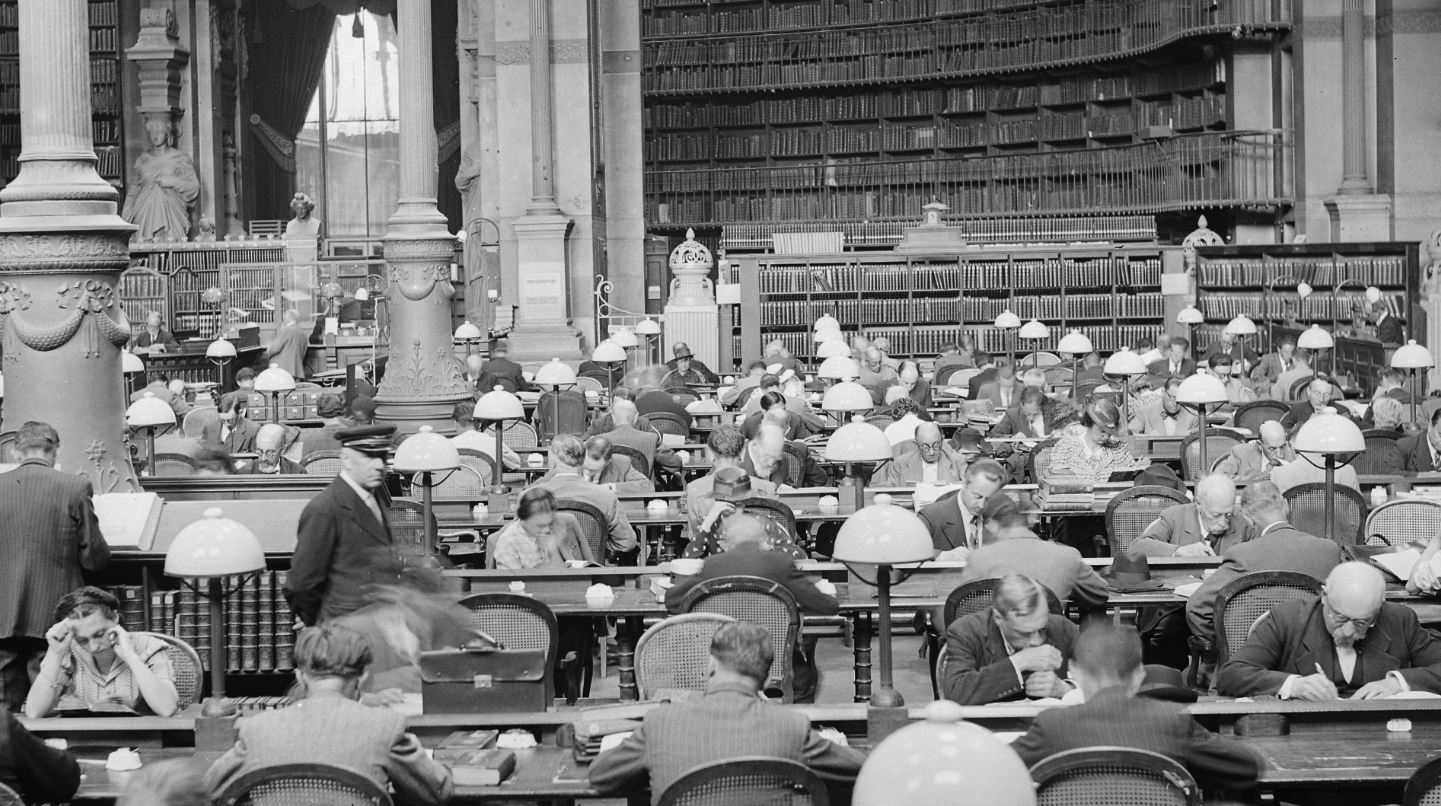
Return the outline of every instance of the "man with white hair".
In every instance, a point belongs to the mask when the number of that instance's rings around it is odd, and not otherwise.
[[[780,371],[788,370],[798,373],[804,370],[803,365],[789,351],[781,340],[777,339],[767,343],[763,351],[762,363],[769,370],[778,365]]]
[[[1178,504],[1166,509],[1129,548],[1128,553],[1133,556],[1215,556],[1254,537],[1254,527],[1235,511],[1236,485],[1228,476],[1213,472],[1201,478],[1195,486],[1195,503]]]
[[[871,392],[874,402],[879,405],[884,399],[885,390],[897,382],[899,377],[895,369],[886,364],[884,354],[873,345],[863,351],[860,372],[857,382]]]
[[[1232,697],[1274,695],[1280,698],[1318,701],[1380,698],[1414,690],[1441,694],[1441,643],[1420,624],[1414,611],[1406,605],[1385,601],[1385,580],[1376,568],[1358,561],[1338,564],[1327,577],[1319,599],[1304,598],[1276,605],[1256,622],[1244,644],[1218,670],[1218,693]]]
[[[304,467],[283,456],[282,451],[286,434],[284,426],[274,423],[268,423],[260,426],[254,438],[254,448],[258,456],[238,472],[245,474],[271,475],[280,474],[305,474]]]
[[[923,409],[931,407],[932,402],[932,395],[929,382],[922,378],[918,367],[913,361],[907,361],[902,366],[899,373],[899,385],[905,389],[909,397]]]
[[[1258,440],[1237,444],[1215,467],[1215,471],[1228,477],[1239,484],[1246,484],[1257,480],[1268,479],[1275,468],[1296,458],[1286,437],[1285,431],[1278,421],[1270,420],[1260,426]]]
[[[664,446],[661,435],[654,431],[643,431],[636,427],[639,417],[639,411],[631,400],[617,400],[612,403],[611,412],[613,423],[612,430],[603,434],[614,446],[624,446],[641,452],[645,457],[653,475],[657,466],[679,471],[683,464],[678,456],[669,448]]]
[[[1279,421],[1288,433],[1330,407],[1339,415],[1350,417],[1349,409],[1338,403],[1333,405],[1332,401],[1338,398],[1331,382],[1323,377],[1317,376],[1306,387],[1306,399],[1293,405],[1290,411]]]
[[[787,465],[784,457],[786,440],[782,429],[770,422],[762,422],[757,431],[755,438],[748,441],[741,466],[750,476],[771,481],[779,487],[787,484]]]

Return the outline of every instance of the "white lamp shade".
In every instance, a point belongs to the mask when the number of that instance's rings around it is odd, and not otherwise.
[[[577,383],[577,376],[574,370],[567,364],[563,362],[558,358],[553,358],[551,361],[541,366],[535,374],[533,381],[538,386],[557,388],[572,386]]]
[[[393,465],[398,472],[409,473],[453,470],[461,464],[458,450],[450,440],[434,432],[431,426],[425,425],[420,427],[419,431],[402,442],[395,453]]]
[[[994,321],[994,327],[1002,329],[1014,329],[1022,327],[1022,323],[1018,315],[1008,308],[998,315]]]
[[[1107,375],[1126,376],[1145,375],[1148,371],[1148,367],[1139,355],[1127,347],[1124,347],[1107,358],[1103,367],[1103,373]]]
[[[520,399],[515,395],[505,391],[501,386],[496,386],[493,391],[484,394],[477,400],[473,412],[473,419],[495,422],[524,419],[524,408]]]
[[[592,353],[591,359],[598,363],[615,363],[624,362],[627,358],[624,348],[612,340],[608,339],[598,344]]]
[[[1393,355],[1391,362],[1391,367],[1399,369],[1428,369],[1434,367],[1435,363],[1434,358],[1427,348],[1418,344],[1415,340],[1409,340],[1407,344],[1397,349]]]
[[[865,564],[896,564],[917,563],[929,560],[934,556],[933,543],[928,529],[918,516],[911,511],[890,503],[889,496],[877,496],[876,503],[859,510],[841,525],[831,556],[838,562]],[[852,424],[837,430],[836,435],[857,424]]]
[[[1030,340],[1042,340],[1050,337],[1050,331],[1048,327],[1037,320],[1033,319],[1021,327],[1018,333],[1019,338]]]
[[[145,392],[141,398],[130,405],[127,409],[125,417],[127,426],[140,428],[174,424],[176,420],[175,410],[168,403],[158,398],[151,392]]]
[[[127,350],[121,351],[122,371],[127,374],[136,373],[145,371],[145,366],[143,360],[138,356]]]
[[[821,404],[822,410],[830,412],[843,412],[866,411],[874,407],[874,402],[868,389],[853,381],[842,381],[832,386],[826,391]]]
[[[188,578],[205,578],[238,575],[265,569],[264,551],[254,533],[241,523],[224,517],[221,508],[209,508],[203,513],[203,517],[180,530],[167,550],[163,572],[169,576]]]
[[[817,356],[823,360],[840,357],[850,358],[852,354],[851,349],[841,340],[832,339],[821,342],[817,349]]]
[[[1331,349],[1334,345],[1334,339],[1330,333],[1318,325],[1314,324],[1302,332],[1297,339],[1297,346],[1302,349],[1313,350],[1320,350]]]
[[[477,326],[468,320],[466,320],[456,328],[453,335],[453,339],[457,341],[471,341],[483,339],[484,335]]]
[[[857,416],[855,420],[837,429],[828,439],[825,449],[825,459],[834,462],[858,462],[865,463],[886,461],[893,458],[894,452],[889,440],[881,429],[864,421],[861,417]],[[926,558],[930,558],[934,551],[928,550]],[[833,554],[838,561],[842,558]],[[927,531],[927,540],[929,545],[929,535]]]
[[[1203,323],[1205,318],[1201,311],[1193,305],[1189,305],[1178,313],[1176,319],[1177,323],[1185,325],[1193,325]]]
[[[357,301],[364,302],[370,300],[371,293],[367,287],[359,287],[355,292],[354,296]]]
[[[1296,292],[1299,298],[1304,300],[1313,293],[1313,287],[1308,283],[1302,281],[1296,285]]]
[[[1243,314],[1235,317],[1228,323],[1224,329],[1224,334],[1236,336],[1253,335],[1258,331],[1254,321]]]
[[[624,349],[633,349],[639,346],[639,339],[635,332],[631,330],[621,329],[611,334],[610,340]]]
[[[818,377],[823,379],[844,381],[857,379],[861,373],[858,363],[847,353],[832,356],[825,359],[818,369]]]
[[[840,323],[835,317],[828,313],[819,317],[814,323],[813,330],[817,331],[828,330],[840,331]]]
[[[856,779],[852,802],[857,806],[888,806],[902,801],[908,806],[949,806],[963,800],[957,794],[964,793],[964,802],[1001,806],[1036,806],[1036,789],[1025,764],[1009,746],[984,727],[963,721],[961,705],[942,699],[926,705],[924,721],[914,721],[882,740],[869,754]]]
[[[1366,300],[1373,305],[1382,299],[1380,289],[1374,286],[1370,286],[1365,289],[1364,295]]]
[[[207,346],[206,353],[207,358],[214,359],[232,359],[236,357],[237,353],[236,349],[232,343],[225,339],[221,338],[217,338]]]
[[[255,390],[263,393],[292,391],[296,385],[294,378],[290,373],[273,362],[268,368],[257,375],[255,379]]]
[[[1093,346],[1091,340],[1081,332],[1073,330],[1061,338],[1057,345],[1058,352],[1070,355],[1084,355],[1093,351]]]
[[[1229,397],[1223,381],[1216,376],[1206,373],[1197,373],[1183,380],[1177,390],[1176,400],[1183,405],[1193,406],[1222,404],[1228,402]]]
[[[654,336],[659,335],[662,331],[661,324],[652,318],[647,318],[637,324],[635,328],[635,333],[639,335],[648,336]]]
[[[1366,449],[1364,436],[1355,422],[1336,413],[1334,409],[1328,407],[1305,422],[1297,432],[1293,441],[1293,447],[1297,452],[1315,455],[1329,455],[1360,452]]]
[[[828,328],[814,331],[813,337],[813,341],[817,343],[821,343],[832,340],[844,342],[844,337],[839,328]]]

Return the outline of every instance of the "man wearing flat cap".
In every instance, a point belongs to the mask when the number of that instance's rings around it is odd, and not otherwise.
[[[671,370],[664,379],[666,385],[675,382],[679,382],[686,385],[695,384],[718,384],[718,378],[715,373],[702,362],[696,359],[688,346],[682,342],[678,342],[673,347],[673,359],[665,365]]]
[[[392,424],[343,429],[335,433],[340,445],[341,472],[333,482],[306,505],[299,519],[298,539],[284,593],[295,614],[307,626],[321,623],[368,605],[372,586],[398,583],[403,565],[393,550],[390,525],[385,509],[388,498],[384,486],[385,464],[396,428]]]

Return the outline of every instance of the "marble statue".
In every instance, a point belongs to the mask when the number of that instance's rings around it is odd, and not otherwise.
[[[151,147],[136,160],[122,214],[124,218],[138,227],[135,237],[142,241],[185,241],[190,233],[192,212],[199,198],[200,182],[190,157],[173,145],[173,131],[168,117],[153,116],[146,120],[145,126]]]

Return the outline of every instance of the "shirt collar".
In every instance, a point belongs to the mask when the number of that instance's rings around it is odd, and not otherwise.
[[[736,693],[747,697],[759,699],[759,692],[747,684],[739,682],[716,682],[712,681],[706,684],[705,696],[721,693]]]
[[[1263,536],[1269,533],[1274,529],[1281,528],[1288,528],[1291,526],[1287,521],[1281,520],[1272,523],[1261,529],[1258,536]]]

